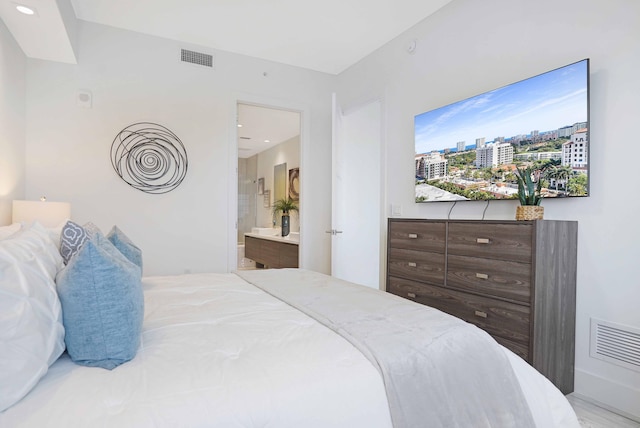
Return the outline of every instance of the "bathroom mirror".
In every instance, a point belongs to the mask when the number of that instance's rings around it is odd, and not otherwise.
[[[287,173],[287,163],[283,163],[274,166],[274,176],[273,199],[274,202],[281,199],[285,199],[287,195],[286,193]]]

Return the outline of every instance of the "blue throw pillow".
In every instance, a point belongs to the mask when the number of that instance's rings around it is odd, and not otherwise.
[[[115,224],[107,236],[107,237],[120,252],[129,260],[138,266],[139,266],[142,271],[142,252]]]
[[[110,370],[131,359],[136,355],[140,342],[144,310],[144,304],[140,268],[131,262],[114,247],[112,243],[97,231],[80,249],[56,278],[58,294],[62,305],[63,321],[65,329],[65,341],[68,353],[73,361],[81,365],[102,367]]]

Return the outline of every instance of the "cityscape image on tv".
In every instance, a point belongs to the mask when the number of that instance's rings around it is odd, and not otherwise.
[[[531,167],[542,182],[541,195],[545,198],[588,196],[588,119],[588,58],[579,62],[452,104],[415,116],[415,202],[471,200],[516,199],[518,188],[515,174],[516,168]]]

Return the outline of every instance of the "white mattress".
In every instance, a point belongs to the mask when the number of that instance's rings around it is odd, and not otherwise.
[[[167,277],[150,277],[143,280],[145,291],[145,320],[141,346],[135,359],[111,371],[75,365],[63,354],[31,393],[0,415],[0,427],[300,427],[391,427],[391,422],[383,382],[379,373],[359,351],[343,338],[297,310],[256,288],[233,274],[199,274]],[[552,384],[518,357],[505,349],[522,387],[538,427],[579,427],[576,417],[567,401]]]

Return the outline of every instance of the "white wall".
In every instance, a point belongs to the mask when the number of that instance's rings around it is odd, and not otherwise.
[[[640,158],[640,144],[631,137],[640,112],[640,56],[637,49],[640,36],[640,3],[634,0],[535,0],[455,0],[442,10],[392,41],[339,76],[339,97],[347,104],[381,95],[386,102],[387,122],[386,166],[387,172],[386,205],[400,204],[404,217],[444,218],[451,207],[450,203],[414,204],[414,163],[413,118],[417,114],[586,58],[591,58],[591,127],[590,131],[591,197],[543,202],[546,218],[579,221],[576,363],[576,392],[640,418],[640,373],[589,357],[589,319],[594,317],[640,328],[640,288],[636,269],[640,228],[636,222],[640,206],[635,190],[638,179],[636,160]],[[515,203],[497,200],[489,205],[486,219],[514,219]],[[485,202],[456,204],[451,218],[481,218]],[[417,39],[417,50],[412,56],[405,49],[412,39]]]
[[[26,106],[25,102],[26,90],[26,58],[3,22],[0,19],[0,180],[0,225],[5,225],[11,223],[11,200],[24,198],[25,186],[25,116]]]
[[[301,162],[310,177],[320,177],[306,183],[306,191],[314,194],[305,218],[308,252],[301,253],[301,264],[310,269],[328,273],[330,240],[324,233],[330,222],[330,180],[321,179],[331,161],[331,91],[335,76],[219,51],[214,51],[215,70],[179,62],[180,47],[210,52],[199,47],[185,46],[173,41],[79,21],[77,49],[78,65],[70,65],[29,59],[27,70],[27,170],[26,193],[31,200],[45,193],[50,200],[71,201],[73,219],[81,223],[92,221],[106,233],[115,223],[142,248],[145,260],[145,275],[227,270],[230,256],[230,243],[237,238],[234,230],[229,230],[236,220],[232,201],[236,197],[235,109],[238,100],[260,98],[304,106],[307,133],[302,138],[309,143],[301,151]],[[156,122],[172,130],[184,143],[190,159],[186,179],[175,191],[162,195],[151,195],[131,188],[116,175],[110,163],[110,148],[115,135],[126,126],[139,121]],[[76,94],[79,89],[91,91],[94,107],[85,110],[76,106]]]
[[[286,186],[287,196],[289,191],[288,178],[289,170],[300,166],[300,138],[297,136],[281,143],[269,149],[262,152],[257,155],[257,178],[263,177],[265,181],[265,190],[270,190],[270,205],[274,204],[274,166],[279,164],[286,163]],[[273,215],[271,208],[265,208],[263,205],[262,195],[258,195],[257,212],[257,227],[272,227]],[[290,217],[290,231],[299,231],[299,213],[292,213]],[[278,225],[280,225],[280,221],[276,218]]]

